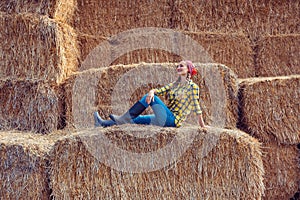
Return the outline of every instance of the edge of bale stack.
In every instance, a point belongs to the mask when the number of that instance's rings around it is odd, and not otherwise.
[[[264,171],[262,164],[260,146],[256,139],[238,130],[231,130],[210,128],[206,134],[194,126],[182,128],[162,128],[153,126],[123,125],[108,128],[88,129],[66,136],[57,142],[51,153],[51,186],[54,198],[79,198],[88,196],[93,199],[114,198],[123,198],[154,199],[167,198],[171,199],[189,197],[193,198],[232,199],[261,199],[264,192],[264,187],[262,178]],[[116,157],[114,150],[118,148],[128,153],[136,153],[140,155],[153,154],[153,162],[156,163],[155,153],[162,149],[169,147],[176,136],[179,146],[170,147],[172,153],[164,155],[170,157],[180,148],[185,147],[186,141],[190,140],[189,147],[177,160],[171,163],[166,162],[162,168],[137,173],[123,170],[128,166],[139,167],[147,170],[147,163],[141,158],[136,160],[127,159],[123,161],[125,154]],[[107,137],[110,142],[103,144],[103,137]],[[195,138],[189,138],[194,134]],[[119,161],[124,164],[118,165]]]
[[[299,190],[300,173],[299,158],[299,149],[297,149],[297,144],[299,147],[300,138],[300,134],[298,126],[300,121],[299,114],[299,104],[298,100],[300,95],[299,91],[300,75],[293,76],[275,77],[261,78],[241,79],[239,95],[240,103],[240,115],[239,124],[240,128],[257,138],[262,144],[263,161],[265,170],[264,181],[266,189],[265,194],[266,199],[287,199],[292,198],[295,193]]]
[[[75,31],[69,26],[44,16],[40,16],[33,14],[14,14],[10,15],[6,14],[0,14],[1,27],[0,36],[1,41],[0,46],[2,51],[0,52],[1,66],[0,70],[1,74],[1,78],[32,79],[41,79],[57,83],[61,82],[73,72],[77,69],[79,56]]]

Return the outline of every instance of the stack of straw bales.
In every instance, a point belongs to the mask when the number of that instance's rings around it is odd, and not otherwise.
[[[23,130],[42,133],[48,133],[53,131],[57,129],[58,125],[58,119],[59,115],[58,110],[58,98],[54,89],[45,82],[40,80],[0,80],[0,129],[14,129]]]
[[[241,128],[257,138],[263,143],[265,175],[266,197],[272,199],[287,199],[293,196],[299,188],[300,173],[299,164],[299,151],[296,146],[300,143],[300,137],[299,126],[300,122],[299,111],[299,99],[300,75],[294,75],[296,76],[245,79],[241,81],[240,86],[240,124]]]
[[[0,182],[0,199],[49,199],[51,192],[49,187],[48,172],[48,164],[49,158],[47,158],[47,153],[50,149],[49,141],[41,135],[21,132],[0,132]]]
[[[65,198],[75,199],[79,198],[102,199],[180,199],[187,198],[205,199],[209,198],[216,199],[262,199],[264,188],[262,181],[263,169],[259,142],[242,131],[211,128],[206,134],[193,126],[181,129],[171,128],[161,128],[153,126],[140,126],[124,125],[118,127],[91,129],[67,136],[58,141],[51,152],[51,162],[50,182],[53,197],[58,199]],[[191,145],[173,162],[162,162],[163,166],[152,165],[150,160],[146,163],[141,159],[127,157],[123,160],[125,154],[119,155],[116,149],[129,153],[135,152],[141,155],[152,154],[154,160],[157,150],[165,147],[175,154],[178,152],[178,148],[183,148],[185,144]],[[179,135],[177,146],[168,146],[173,139]],[[105,136],[110,142],[99,146]],[[144,170],[136,174],[133,170],[137,167]],[[191,143],[186,143],[191,135],[195,136]],[[135,136],[143,133],[143,138]],[[169,153],[164,155],[170,157]]]
[[[177,77],[175,69],[176,63],[164,63],[158,64],[152,63],[143,63],[131,65],[118,65],[105,68],[93,69],[78,73],[72,76],[65,84],[65,99],[67,111],[66,118],[68,125],[74,124],[74,116],[83,122],[93,121],[92,112],[98,109],[101,116],[106,118],[113,112],[116,114],[121,114],[137,101],[152,88],[157,88],[168,84],[176,80]],[[219,127],[235,127],[237,122],[237,86],[236,77],[233,72],[223,65],[215,64],[207,64],[195,63],[199,73],[193,80],[200,86],[200,100],[203,112],[206,122],[210,124],[214,121],[214,125],[218,126],[218,118],[225,121]],[[90,105],[92,110],[87,110],[90,108],[82,108],[82,105]],[[79,107],[82,111],[77,111]]]
[[[43,0],[39,1],[33,0],[20,1],[16,0],[2,0],[0,3],[0,11],[9,14],[27,13],[31,13],[40,15],[44,15],[57,20],[70,23],[74,13],[75,7],[76,9],[77,1],[75,0]]]
[[[279,35],[267,36],[263,37],[258,41],[258,45],[257,47],[258,51],[256,56],[257,64],[257,76],[286,76],[296,74],[300,74],[300,60],[299,62],[300,54],[300,34],[291,34],[289,35]]]
[[[0,14],[0,24],[1,28],[0,41],[1,52],[0,57],[1,61],[0,66],[0,70],[1,78],[34,79],[40,79],[58,83],[62,82],[68,76],[77,68],[79,55],[76,43],[76,35],[72,28],[65,24],[57,22],[44,16],[40,16],[32,14],[20,14],[14,15]]]
[[[217,1],[210,1],[210,2],[199,0],[190,0],[186,1],[174,1],[172,23],[175,29],[188,30],[197,32],[202,31],[209,32],[207,31],[228,33],[237,32],[243,32],[250,36],[251,40],[255,42],[256,39],[262,35],[267,35],[296,33],[300,33],[299,23],[300,15],[299,11],[300,7],[299,1],[255,1],[249,0],[232,2],[231,0]]]

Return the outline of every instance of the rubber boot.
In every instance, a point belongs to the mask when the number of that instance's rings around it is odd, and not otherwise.
[[[119,116],[111,114],[109,117],[119,125],[122,124],[129,123],[133,123],[133,121],[132,120],[141,114],[146,108],[142,103],[138,101],[125,113],[121,116]]]
[[[117,123],[112,120],[103,120],[100,116],[98,112],[94,112],[95,127],[100,127],[98,126],[106,127],[116,125],[116,124]]]

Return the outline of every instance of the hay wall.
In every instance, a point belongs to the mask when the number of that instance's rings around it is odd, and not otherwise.
[[[299,103],[299,96],[300,78],[299,74],[294,76],[264,78],[242,79],[240,85],[239,94],[240,92],[240,113],[241,117],[240,121],[242,129],[246,130],[247,132],[265,142],[276,141],[282,144],[298,144],[300,141],[300,134],[299,130],[300,118],[299,114],[300,110]]]
[[[262,143],[264,169],[265,169],[264,181],[266,189],[265,192],[265,199],[287,199],[292,198],[294,194],[298,191],[300,178],[299,151],[296,146],[300,141],[300,134],[298,126],[300,121],[299,114],[299,105],[298,101],[299,97],[299,75],[294,76],[279,77],[265,78],[242,79],[240,85],[239,93],[240,103],[240,128],[257,138]]]
[[[50,190],[48,178],[48,163],[47,152],[50,148],[49,141],[44,137],[40,135],[29,133],[11,131],[9,132],[0,132],[0,182],[0,199],[49,199],[51,191]]]
[[[14,15],[0,14],[0,50],[0,78],[9,78],[40,79],[60,83],[75,70],[77,69],[79,55],[76,42],[76,35],[73,29],[68,25],[57,22],[46,17],[29,14],[20,14]]]
[[[73,25],[77,31],[83,33],[91,35],[102,36],[110,36],[126,30],[135,28],[140,27],[163,27],[167,28],[170,27],[171,15],[172,14],[170,2],[168,0],[158,1],[151,1],[143,0],[138,2],[134,1],[115,1],[82,0],[78,0],[78,6],[75,12],[74,21]]]
[[[210,2],[199,0],[190,0],[188,1],[174,1],[172,23],[174,28],[182,30],[197,31],[195,32],[204,31],[231,33],[236,32],[242,32],[250,36],[251,41],[255,42],[257,38],[263,35],[298,33],[300,32],[299,23],[300,15],[299,11],[300,7],[300,1],[269,1],[265,0],[259,1],[253,1],[249,0],[232,2],[231,0],[217,1],[210,1]]]
[[[68,21],[73,18],[74,11],[76,7],[77,1],[75,0],[39,0],[41,1],[31,0],[22,1],[14,0],[2,0],[0,3],[0,11],[9,14],[31,13],[33,14],[44,15],[51,18],[64,22],[70,22],[72,21]]]
[[[264,188],[262,181],[263,169],[261,157],[260,145],[255,139],[240,131],[217,129],[212,128],[206,133],[199,131],[197,127],[190,127],[183,130],[179,140],[186,140],[190,132],[196,132],[197,134],[188,150],[174,163],[169,164],[159,170],[140,173],[126,172],[121,172],[110,166],[103,164],[103,160],[98,160],[91,148],[99,147],[100,135],[106,135],[112,143],[127,151],[141,153],[153,152],[167,145],[178,133],[179,129],[173,128],[166,128],[162,129],[152,126],[124,126],[118,127],[83,130],[76,134],[67,136],[56,143],[51,155],[51,182],[52,194],[55,199],[63,199],[67,198],[74,199],[86,197],[93,199],[177,199],[188,198],[205,199],[209,198],[216,199],[262,199]],[[209,140],[218,138],[216,145],[209,151]],[[105,148],[105,154],[112,155],[113,148]],[[135,137],[136,134],[149,134],[150,136],[142,138]],[[133,160],[134,164],[143,166],[140,160]]]
[[[121,65],[111,66],[107,68],[92,69],[72,76],[65,84],[65,99],[67,111],[66,116],[67,124],[72,126],[75,117],[79,119],[79,123],[83,122],[89,124],[94,121],[92,113],[98,109],[103,117],[107,118],[111,111],[118,112],[117,114],[121,114],[148,92],[152,88],[160,87],[176,80],[177,76],[175,70],[176,63],[165,63],[161,64],[149,63],[142,63],[133,65]],[[237,119],[237,86],[236,77],[233,72],[223,65],[215,64],[204,64],[196,63],[199,74],[193,79],[200,87],[200,102],[206,122],[210,124],[213,122],[217,124],[218,119],[225,121],[220,127],[236,127]],[[88,110],[87,106],[93,109],[94,110]],[[214,113],[217,109],[220,113]],[[81,111],[77,110],[82,107]]]
[[[257,61],[257,76],[284,76],[296,74],[300,74],[300,34],[291,34],[289,35],[280,35],[266,36],[262,38],[258,41],[257,54],[256,63]]]
[[[4,130],[11,129],[16,129],[24,131],[29,131],[43,133],[48,133],[57,129],[58,125],[59,112],[58,111],[58,98],[53,88],[49,86],[46,82],[42,81],[34,80],[8,80],[0,80],[0,129]]]

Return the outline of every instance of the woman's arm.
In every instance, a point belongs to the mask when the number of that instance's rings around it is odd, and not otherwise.
[[[151,89],[153,90],[150,90],[146,98],[146,101],[149,105],[151,102],[152,100],[153,102],[154,98],[154,94],[156,93],[156,89]]]
[[[203,128],[207,127],[206,126],[203,119],[202,114],[200,114],[198,115],[198,119],[199,125]]]

